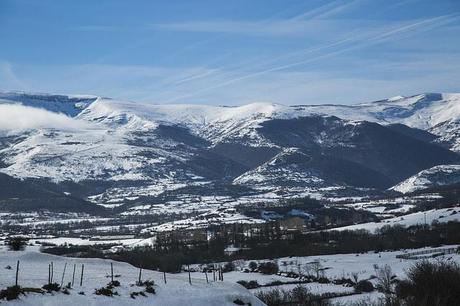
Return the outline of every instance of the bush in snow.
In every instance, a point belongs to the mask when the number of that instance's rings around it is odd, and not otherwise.
[[[227,262],[224,266],[222,271],[226,273],[227,272],[231,272],[235,270],[235,266],[233,262]]]
[[[300,285],[289,291],[276,289],[269,291],[262,291],[257,293],[256,296],[264,303],[269,306],[291,305],[314,306],[329,306],[332,304],[326,299],[321,299],[321,296],[315,295],[309,292],[307,288]]]
[[[393,293],[393,287],[396,282],[397,282],[396,277],[393,273],[390,266],[388,265],[383,266],[385,267],[378,267],[378,265],[375,265],[375,270],[377,282],[377,284],[376,288],[380,291],[388,295]]]
[[[398,297],[404,301],[407,306],[425,306],[434,305],[441,306],[460,305],[460,266],[455,263],[444,261],[435,262],[423,261],[415,264],[407,273],[407,280],[401,281],[396,288],[396,293]]]
[[[20,286],[10,286],[12,287],[7,287],[7,288],[0,291],[0,299],[5,299],[8,301],[18,299],[19,295],[24,292],[22,291]]]
[[[108,286],[106,287],[100,288],[95,290],[95,294],[98,295],[102,295],[110,297],[115,296],[113,295],[118,295],[118,293]]]
[[[278,273],[279,269],[278,265],[276,263],[272,262],[267,262],[265,263],[261,263],[258,268],[260,273],[265,274],[274,274]]]
[[[240,280],[240,281],[236,282],[241,285],[247,289],[253,289],[258,288],[260,287],[259,283],[255,280],[248,281],[250,282],[244,280]]]
[[[370,292],[374,291],[374,287],[372,283],[373,282],[371,282],[367,280],[362,280],[358,282],[357,282],[355,286],[356,293],[357,292]]]
[[[148,280],[146,280],[146,281],[138,283],[137,284],[138,286],[145,287],[145,292],[152,294],[156,294],[156,292],[154,286],[154,281]]]
[[[12,251],[20,251],[24,250],[27,244],[27,239],[23,237],[11,237],[6,240],[6,245],[7,245],[9,250]]]
[[[48,292],[49,293],[51,293],[53,291],[60,291],[60,289],[61,289],[59,284],[55,283],[51,283],[44,285],[42,288]]]
[[[112,297],[110,296],[118,295],[118,292],[112,290],[116,287],[120,286],[120,282],[116,281],[112,281],[114,282],[111,282],[105,287],[100,288],[95,290],[95,294],[98,295],[102,295]]]
[[[139,295],[144,297],[148,296],[142,291],[138,291],[140,292],[134,292],[130,293],[130,297],[134,299],[138,296],[139,296]]]
[[[250,265],[248,266],[252,273],[253,272],[257,269],[258,266],[256,262],[252,261],[248,264]]]

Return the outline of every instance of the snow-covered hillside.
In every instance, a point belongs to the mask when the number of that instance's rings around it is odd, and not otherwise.
[[[70,96],[5,92],[0,94],[0,122],[0,171],[16,178],[36,178],[50,180],[57,183],[74,182],[84,185],[78,195],[102,205],[120,204],[145,197],[163,197],[162,202],[175,201],[187,202],[190,198],[206,195],[201,191],[184,196],[182,190],[205,190],[208,184],[240,186],[264,193],[268,190],[290,196],[308,193],[318,194],[320,188],[384,188],[388,188],[411,176],[424,177],[425,173],[416,173],[444,164],[454,165],[460,162],[457,155],[436,145],[440,143],[456,151],[460,126],[460,94],[423,94],[405,98],[397,97],[375,102],[355,105],[315,105],[285,106],[280,104],[256,103],[235,107],[198,105],[159,105],[121,101],[91,96]],[[397,129],[388,125],[397,123],[426,130],[422,140],[419,131],[408,128]],[[218,195],[238,199],[249,194],[227,193]],[[450,171],[448,179],[438,179],[439,184],[454,181],[455,174]],[[64,191],[74,195],[74,190],[67,184]],[[27,111],[13,111],[13,107],[24,107]],[[363,124],[363,120],[375,122],[382,125]],[[391,157],[395,148],[399,156]],[[20,118],[12,120],[14,114]]]
[[[455,184],[460,182],[460,165],[440,165],[424,170],[393,187],[390,189],[403,193],[407,193],[428,188],[431,187],[448,185]]]
[[[248,291],[238,284],[225,282],[213,282],[207,283],[204,274],[193,277],[191,286],[187,275],[166,274],[167,284],[164,283],[163,273],[143,269],[142,280],[151,280],[155,282],[155,294],[146,293],[145,297],[141,295],[133,298],[129,295],[133,292],[143,291],[143,287],[135,286],[139,276],[139,270],[129,264],[100,259],[67,258],[39,253],[38,247],[28,247],[26,251],[16,252],[6,251],[4,248],[0,249],[0,264],[3,270],[0,276],[0,285],[2,289],[15,284],[15,269],[3,269],[8,266],[16,267],[16,261],[20,260],[19,285],[23,287],[34,288],[39,288],[48,283],[48,265],[53,261],[54,271],[54,280],[61,284],[62,276],[64,285],[72,281],[74,263],[76,267],[75,283],[69,294],[59,293],[30,293],[25,296],[20,296],[20,300],[8,302],[8,305],[52,306],[75,305],[169,305],[188,305],[192,306],[211,305],[217,306],[226,305],[235,305],[234,301],[238,299],[251,305],[263,306],[264,304]],[[122,285],[113,289],[119,294],[112,297],[96,295],[95,290],[106,286],[110,281],[110,275],[111,263],[113,263],[115,278]],[[80,287],[81,267],[84,263],[83,285]],[[64,275],[64,266],[67,262],[67,269]]]
[[[330,229],[339,231],[346,230],[367,230],[371,232],[374,232],[386,226],[394,226],[399,225],[404,227],[408,227],[416,225],[422,225],[426,224],[429,225],[433,222],[441,222],[439,223],[454,221],[460,221],[460,207],[454,207],[452,208],[434,209],[426,211],[421,211],[397,217],[382,220],[381,222],[375,222],[365,223]]]

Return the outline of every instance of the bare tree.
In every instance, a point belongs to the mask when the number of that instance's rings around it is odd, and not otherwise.
[[[323,273],[323,268],[321,262],[318,260],[316,260],[312,262],[312,268],[315,274],[316,274],[316,278],[319,279],[321,274]]]
[[[377,280],[377,289],[384,293],[385,295],[389,295],[393,293],[393,285],[395,281],[396,276],[394,275],[390,266],[386,264],[384,267],[382,267],[374,266]]]
[[[352,272],[351,275],[355,284],[359,283],[358,282],[358,278],[359,276],[358,272]]]

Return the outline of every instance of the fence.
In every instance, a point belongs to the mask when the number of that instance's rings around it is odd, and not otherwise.
[[[70,288],[83,286],[87,280],[95,281],[96,280],[102,284],[108,279],[112,284],[120,275],[114,274],[115,267],[113,261],[109,264],[105,273],[103,269],[97,269],[97,273],[87,268],[84,263],[73,263],[61,262],[59,271],[55,270],[56,264],[50,261],[47,265],[47,271],[40,269],[43,273],[43,277],[34,278],[26,277],[28,286],[32,285],[31,281],[40,287],[47,284],[55,284],[63,289],[66,284]],[[192,277],[190,266],[186,271],[189,277],[171,274],[161,271],[149,271],[160,273],[156,276],[162,275],[162,280],[166,285],[169,279],[187,282],[191,285],[195,282],[200,283],[204,282],[208,283],[220,281],[224,281],[224,275],[222,267],[216,265],[210,270],[204,271],[201,278]],[[14,286],[21,286],[21,277],[23,273],[27,274],[27,270],[30,270],[30,266],[24,269],[20,260],[17,260],[15,267],[9,266],[6,269],[12,270],[14,277]],[[145,270],[141,268],[136,268],[138,269],[136,281],[140,284],[144,275]],[[208,273],[212,273],[212,277],[209,277]],[[91,272],[89,276],[87,272]]]
[[[423,259],[428,257],[422,255],[426,255],[431,254],[434,256],[441,255],[453,254],[457,252],[458,248],[456,247],[451,247],[447,248],[442,248],[430,249],[426,250],[407,253],[395,256],[397,257],[395,258],[401,259],[405,259],[407,260],[412,259],[416,260],[417,259]]]

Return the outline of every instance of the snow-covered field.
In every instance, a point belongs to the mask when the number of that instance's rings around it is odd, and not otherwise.
[[[309,267],[314,263],[319,263],[321,274],[331,280],[345,278],[353,279],[355,274],[359,280],[370,280],[376,285],[374,277],[376,267],[390,266],[392,271],[399,279],[404,279],[407,270],[417,261],[398,258],[399,255],[422,251],[429,251],[434,254],[445,248],[457,248],[458,244],[437,248],[426,248],[375,253],[325,255],[302,257],[288,257],[275,259],[280,268],[281,275],[264,275],[257,272],[244,272],[250,261],[242,261],[236,262],[237,271],[224,273],[224,282],[212,282],[212,274],[208,274],[210,282],[207,283],[205,274],[198,271],[199,265],[192,265],[198,272],[191,272],[192,286],[188,281],[188,273],[167,274],[167,281],[165,285],[162,272],[143,270],[142,280],[154,280],[156,294],[149,294],[145,297],[139,296],[132,300],[129,293],[142,291],[142,287],[135,286],[140,270],[128,264],[104,259],[69,258],[40,253],[37,246],[29,247],[24,251],[17,252],[7,251],[4,247],[0,248],[0,267],[3,271],[0,275],[0,288],[14,285],[16,261],[20,260],[19,283],[22,287],[39,288],[48,282],[48,264],[54,262],[54,281],[60,283],[65,263],[67,263],[66,273],[63,280],[63,284],[71,282],[74,263],[77,267],[74,288],[70,290],[70,296],[62,293],[44,294],[28,293],[17,301],[9,302],[9,305],[52,305],[61,306],[66,304],[73,305],[191,305],[236,305],[232,302],[239,299],[252,305],[264,305],[252,294],[273,289],[291,290],[297,285],[292,283],[300,279],[289,277],[287,273],[292,272],[304,274],[313,273]],[[353,288],[346,285],[312,283],[301,284],[314,294],[334,293],[339,294],[353,294]],[[121,282],[121,286],[114,289],[120,294],[114,297],[96,296],[94,290],[103,287],[110,282],[110,266],[113,262],[115,279]],[[363,300],[375,300],[381,298],[382,294],[376,291],[371,293],[350,295],[331,299],[335,302],[349,302]],[[235,282],[243,280],[258,282],[262,287],[248,291]],[[427,255],[428,260],[446,260],[460,263],[460,254],[445,254],[434,259]],[[81,264],[85,264],[83,286],[79,285]],[[277,280],[285,284],[269,285]],[[268,260],[257,260],[258,264]],[[13,269],[5,269],[9,265]],[[84,295],[78,294],[84,291]]]
[[[380,222],[373,222],[357,224],[343,227],[335,228],[330,230],[367,230],[373,232],[385,226],[392,226],[399,225],[407,227],[409,226],[418,225],[428,224],[429,225],[433,222],[440,222],[440,223],[452,221],[460,221],[460,207],[451,207],[453,208],[434,209],[426,211],[422,211],[397,217],[395,217],[383,220]]]
[[[230,272],[223,275],[226,282],[236,282],[241,280],[248,281],[254,280],[264,287],[250,290],[253,292],[264,291],[275,289],[280,289],[289,290],[298,285],[294,284],[286,284],[271,286],[265,286],[275,281],[279,281],[284,283],[296,281],[300,279],[287,277],[287,272],[300,272],[304,275],[310,273],[315,274],[308,268],[313,262],[318,262],[323,275],[331,280],[345,278],[353,279],[353,275],[356,274],[359,280],[371,280],[375,285],[376,281],[373,277],[375,274],[375,268],[389,265],[393,273],[400,279],[405,279],[406,271],[417,261],[397,258],[397,256],[414,252],[425,251],[432,252],[424,257],[429,260],[446,260],[460,263],[460,254],[448,254],[436,257],[435,259],[430,257],[430,254],[439,253],[441,249],[452,248],[457,248],[459,245],[451,245],[438,248],[428,248],[412,249],[388,252],[371,252],[360,254],[346,254],[326,255],[302,257],[287,257],[274,260],[278,263],[280,271],[282,275],[265,275],[255,272],[243,272],[250,261],[242,263],[236,263],[237,271]],[[301,284],[315,294],[334,293],[352,293],[354,288],[344,285],[312,283]],[[376,291],[370,293],[359,294],[331,299],[335,302],[350,302],[362,300],[376,300],[384,295]],[[265,262],[269,260],[257,260],[258,263]],[[193,272],[192,275],[199,275],[201,272]]]
[[[232,302],[237,299],[252,305],[260,306],[264,305],[249,292],[240,285],[228,282],[213,282],[207,283],[203,275],[193,277],[191,286],[188,281],[188,276],[183,274],[177,275],[167,274],[167,285],[163,280],[163,273],[143,269],[143,280],[149,279],[154,281],[156,294],[149,294],[145,297],[140,296],[133,300],[130,296],[130,292],[142,291],[142,287],[134,285],[138,279],[139,270],[129,264],[100,259],[78,259],[62,257],[39,253],[37,247],[28,247],[25,251],[13,252],[0,248],[0,267],[2,271],[0,275],[0,288],[14,285],[16,261],[20,259],[19,285],[23,287],[40,287],[48,283],[48,263],[53,262],[55,274],[54,280],[60,284],[65,263],[67,263],[67,269],[64,279],[64,285],[72,280],[73,265],[77,264],[77,274],[75,284],[69,295],[61,293],[45,294],[30,293],[21,297],[19,301],[8,302],[8,305],[52,306],[73,305],[161,305],[187,305],[191,306],[212,305],[218,306],[227,305],[236,305]],[[120,295],[113,297],[98,296],[94,294],[95,289],[103,287],[110,282],[110,263],[114,264],[114,275],[121,275],[115,279],[121,282],[121,286],[114,288]],[[81,264],[85,264],[83,286],[79,287],[79,280],[81,268]],[[4,269],[8,266],[14,269]],[[78,293],[84,291],[84,296]]]

